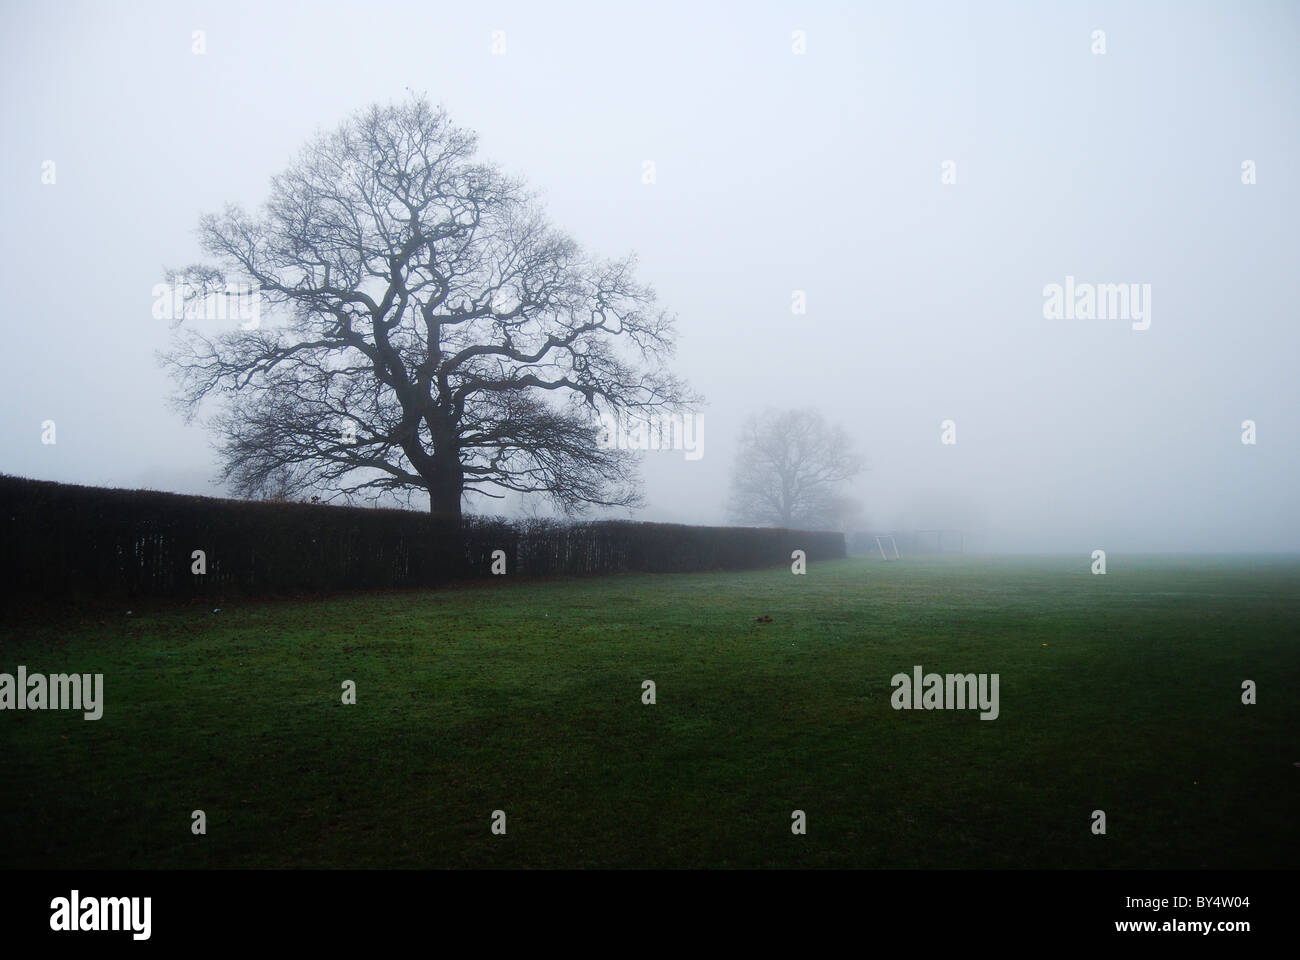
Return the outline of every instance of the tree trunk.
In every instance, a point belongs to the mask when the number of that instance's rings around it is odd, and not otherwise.
[[[430,508],[433,515],[459,521],[462,515],[461,506],[464,483],[464,472],[457,452],[448,445],[442,447],[445,453],[435,454],[431,473],[425,475],[430,497]]]
[[[461,519],[461,491],[458,483],[453,486],[446,483],[432,483],[429,488],[430,506],[431,513],[436,516],[457,520]]]

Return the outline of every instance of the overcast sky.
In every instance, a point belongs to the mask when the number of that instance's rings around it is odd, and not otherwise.
[[[961,527],[991,550],[1290,551],[1300,546],[1297,225],[1300,191],[1300,5],[1293,3],[435,3],[4,3],[0,4],[3,141],[0,147],[0,281],[9,292],[0,360],[0,472],[90,484],[221,494],[209,435],[167,409],[172,384],[155,359],[171,332],[150,310],[164,268],[198,260],[197,217],[234,200],[255,208],[307,138],[370,103],[423,92],[480,135],[480,153],[541,191],[552,219],[597,255],[639,254],[640,274],[678,316],[678,371],[706,396],[703,458],[665,451],[645,455],[646,519],[722,522],[737,430],[760,407],[814,406],[847,429],[870,464],[855,486],[871,528]],[[1147,318],[1045,318],[1045,286],[1133,283],[1150,290]],[[42,421],[56,421],[57,443],[41,444]],[[793,291],[806,291],[807,313],[792,313]],[[942,421],[954,421],[957,443],[941,443]],[[1256,444],[1242,443],[1242,421],[1256,422]],[[204,30],[206,53],[193,53],[193,31]]]

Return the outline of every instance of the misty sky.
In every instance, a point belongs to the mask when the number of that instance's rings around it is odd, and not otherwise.
[[[171,332],[150,310],[164,268],[198,260],[197,217],[236,200],[253,209],[309,137],[370,103],[423,92],[480,135],[480,154],[539,189],[553,221],[598,255],[639,254],[639,275],[679,317],[676,370],[705,395],[703,459],[662,451],[645,455],[646,519],[723,522],[737,428],[757,408],[815,406],[848,430],[871,465],[854,486],[871,528],[962,527],[991,550],[1290,551],[1300,547],[1297,327],[1300,5],[1292,3],[517,3],[22,3],[0,2],[3,145],[0,149],[0,280],[10,293],[0,357],[0,472],[73,482],[221,495],[210,435],[165,406],[173,384],[155,359]],[[1150,283],[1150,329],[1134,330],[1127,319],[1044,319],[1044,287],[1070,276],[1080,283]],[[940,444],[940,421],[955,420],[957,444]],[[807,314],[791,314],[792,291],[807,291]],[[57,444],[41,444],[41,422],[57,422]],[[1244,419],[1257,422],[1257,444],[1240,442]],[[793,31],[806,31],[807,53],[792,53]],[[192,53],[193,30],[205,30],[206,54]],[[1257,183],[1242,184],[1242,162],[1254,162]],[[505,31],[505,54],[492,53],[493,30]],[[55,160],[56,183],[42,184],[44,161]],[[955,162],[956,184],[941,183],[944,161]],[[1105,31],[1105,55],[1092,53],[1094,30]],[[643,161],[655,162],[656,183],[643,184]]]

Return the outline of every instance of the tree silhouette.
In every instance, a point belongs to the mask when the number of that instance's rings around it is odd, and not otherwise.
[[[371,107],[311,142],[292,166],[272,179],[269,201],[256,217],[233,205],[200,221],[201,246],[213,262],[167,273],[192,298],[226,295],[234,284],[253,284],[274,323],[249,325],[211,335],[178,324],[172,348],[160,356],[177,381],[176,404],[191,419],[209,396],[223,405],[208,423],[219,435],[224,480],[241,496],[328,491],[331,497],[377,499],[387,494],[426,494],[432,512],[459,518],[465,493],[500,497],[507,491],[545,494],[569,513],[594,505],[634,505],[641,500],[633,456],[597,442],[600,415],[641,415],[690,409],[700,400],[663,366],[674,350],[673,319],[634,276],[634,259],[603,261],[587,257],[573,240],[551,226],[523,184],[474,159],[476,137],[452,125],[444,111],[415,96],[401,105]]]
[[[860,511],[860,504],[842,493],[842,485],[860,472],[863,466],[842,429],[829,426],[817,410],[792,410],[751,416],[743,428],[732,478],[730,509],[734,521],[807,529],[836,528]]]

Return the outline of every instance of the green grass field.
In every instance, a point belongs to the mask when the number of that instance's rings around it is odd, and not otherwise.
[[[328,867],[1235,868],[1300,866],[1300,696],[1300,560],[1111,558],[1107,576],[1091,576],[1088,558],[949,558],[813,563],[804,577],[783,568],[743,573],[626,576],[543,582],[497,580],[441,590],[203,607],[145,604],[134,611],[56,611],[0,629],[0,672],[104,672],[106,705],[100,721],[58,711],[0,713],[0,863],[9,867]],[[894,711],[889,678],[919,663],[926,671],[1000,674],[1000,717],[982,722],[975,711]],[[206,811],[208,835],[191,835],[191,811]],[[1258,705],[1240,703],[1244,679],[1258,683]],[[806,811],[808,835],[791,834],[792,810]],[[342,681],[356,681],[358,704],[341,704]],[[1107,813],[1107,835],[1090,832],[1094,808]],[[496,809],[507,812],[506,836],[489,832]],[[656,681],[657,704],[642,705],[644,679]]]

